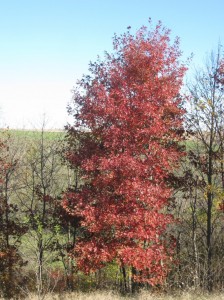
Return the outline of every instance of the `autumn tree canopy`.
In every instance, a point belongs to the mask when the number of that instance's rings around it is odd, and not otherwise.
[[[83,231],[78,237],[73,253],[77,258],[77,263],[80,268],[87,272],[93,271],[102,267],[108,262],[117,261],[121,267],[130,268],[133,274],[133,280],[153,284],[161,282],[167,272],[171,257],[170,244],[166,234],[167,226],[173,222],[172,216],[166,212],[172,190],[166,183],[167,176],[177,165],[180,154],[177,145],[181,135],[183,114],[181,103],[180,91],[186,68],[180,60],[181,53],[178,38],[171,44],[169,31],[159,23],[156,27],[149,30],[144,26],[133,36],[130,31],[120,36],[115,35],[113,41],[114,50],[112,54],[106,53],[103,61],[99,59],[94,63],[90,63],[90,74],[82,78],[78,83],[74,91],[74,101],[69,110],[74,117],[74,125],[68,126],[68,148],[65,155],[73,167],[78,170],[81,177],[81,184],[77,187],[68,191],[64,196],[64,206],[70,214],[80,218]]]

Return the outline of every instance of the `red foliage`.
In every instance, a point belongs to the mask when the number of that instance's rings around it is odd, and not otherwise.
[[[73,144],[66,155],[71,164],[75,167],[79,167],[82,175],[83,183],[78,192],[65,194],[64,201],[64,207],[72,214],[83,218],[82,225],[89,233],[79,240],[74,251],[77,256],[79,268],[87,272],[93,271],[116,259],[119,264],[134,267],[137,271],[134,280],[154,284],[161,282],[167,272],[171,259],[171,255],[165,235],[168,224],[173,222],[172,216],[165,212],[172,191],[165,182],[168,175],[177,164],[180,154],[177,145],[182,127],[183,111],[179,94],[186,68],[179,61],[180,54],[178,39],[170,46],[169,32],[159,23],[154,30],[148,32],[146,27],[142,27],[134,37],[128,32],[120,37],[114,36],[114,55],[106,54],[105,60],[90,64],[90,76],[83,77],[74,93],[74,109],[70,108],[70,113],[74,115],[76,119],[75,125],[68,128],[68,135]],[[78,147],[74,147],[74,142],[77,138],[79,142]]]
[[[18,298],[20,292],[18,288],[19,284],[23,277],[21,275],[21,269],[25,264],[20,255],[18,248],[20,244],[20,239],[27,229],[20,221],[17,216],[17,213],[19,209],[17,205],[11,202],[10,196],[12,187],[11,182],[11,177],[17,166],[18,160],[10,158],[10,136],[5,132],[3,132],[0,141],[0,283],[1,281],[0,290],[1,295],[6,299]],[[17,277],[19,273],[21,277]]]

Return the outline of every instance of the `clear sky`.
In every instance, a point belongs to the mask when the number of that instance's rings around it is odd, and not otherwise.
[[[90,60],[95,61],[98,55],[103,56],[103,51],[112,51],[112,37],[114,33],[123,33],[130,24],[134,32],[143,25],[147,25],[150,16],[154,25],[159,20],[172,31],[172,35],[180,37],[184,57],[188,57],[193,51],[194,57],[192,64],[202,64],[207,52],[217,48],[218,42],[224,43],[224,0],[190,0],[186,1],[176,0],[45,0],[0,0],[0,127],[7,126],[11,128],[30,128],[40,126],[44,113],[49,121],[48,127],[62,128],[68,122],[66,107],[72,96],[71,91],[77,80],[88,71],[88,64]]]

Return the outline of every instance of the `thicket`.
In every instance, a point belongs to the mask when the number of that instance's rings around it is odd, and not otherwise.
[[[69,110],[79,122],[67,127],[66,132],[47,132],[44,121],[41,131],[22,131],[6,130],[1,132],[0,171],[0,295],[6,299],[25,297],[34,292],[42,300],[49,292],[86,291],[98,289],[111,289],[124,293],[135,292],[142,288],[160,291],[193,289],[206,291],[223,290],[224,282],[223,268],[224,248],[223,226],[224,218],[224,90],[223,85],[224,64],[220,48],[208,58],[204,68],[196,71],[195,78],[188,84],[187,109],[183,120],[183,99],[178,92],[185,67],[175,61],[180,57],[178,42],[169,48],[169,33],[159,25],[146,39],[145,27],[137,35],[136,39],[129,33],[120,38],[114,37],[118,56],[106,56],[106,63],[100,61],[89,66],[93,77],[85,77],[80,83],[82,91],[74,91],[75,106]],[[150,105],[142,100],[150,98]],[[152,63],[149,53],[154,53]],[[166,52],[161,58],[161,51]]]

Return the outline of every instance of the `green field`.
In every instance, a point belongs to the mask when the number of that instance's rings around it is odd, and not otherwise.
[[[60,138],[61,140],[65,135],[65,131],[61,130],[42,130],[44,131],[38,130],[32,130],[14,129],[0,129],[0,132],[3,134],[7,134],[12,137],[15,138],[20,138],[36,139],[40,139],[40,138],[42,134],[44,135],[44,139],[49,140],[56,140]]]

